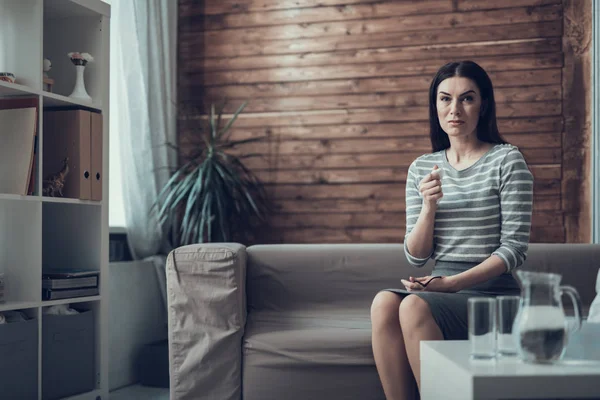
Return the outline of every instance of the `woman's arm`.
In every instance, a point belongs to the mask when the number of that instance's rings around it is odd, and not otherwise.
[[[420,267],[424,265],[431,256],[434,248],[433,241],[435,216],[437,208],[437,200],[442,197],[441,184],[438,176],[430,173],[417,183],[417,176],[414,162],[409,169],[406,190],[406,233],[404,241],[405,254],[410,264]]]
[[[504,262],[500,257],[493,255],[474,267],[455,275],[448,277],[448,285],[449,291],[455,292],[469,288],[501,275],[502,273],[506,272],[506,267]]]
[[[518,267],[525,261],[528,249],[532,219],[533,197],[533,189],[534,179],[521,153],[515,148],[509,152],[503,160],[500,169],[500,180],[501,232],[500,245],[492,254],[501,258],[505,265],[505,272],[510,272]]]
[[[415,224],[410,233],[406,238],[406,245],[409,253],[416,258],[429,258],[433,251],[433,236],[434,232],[435,210],[431,210],[430,208],[423,207]]]
[[[439,279],[433,279],[426,287],[414,281],[419,281],[426,284],[433,276],[420,277],[416,278],[410,277],[409,280],[401,280],[407,290],[421,291],[422,290],[444,292],[457,292],[479,284],[498,276],[506,271],[506,267],[504,261],[496,255],[492,255],[481,263],[472,268],[455,275],[443,277]]]

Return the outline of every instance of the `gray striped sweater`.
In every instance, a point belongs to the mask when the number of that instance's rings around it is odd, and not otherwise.
[[[520,151],[513,145],[506,144],[494,146],[473,165],[463,170],[457,170],[449,164],[444,150],[418,157],[409,167],[406,188],[406,234],[404,247],[407,260],[415,266],[423,266],[429,258],[441,261],[480,263],[492,255],[498,255],[504,262],[509,272],[521,265],[526,257],[530,233],[533,198],[533,177]],[[406,244],[406,238],[412,231],[421,211],[422,198],[418,189],[419,183],[433,168],[436,163],[443,171],[442,180],[442,189],[444,196],[439,201],[435,219],[433,251],[428,258],[413,257],[408,251]]]

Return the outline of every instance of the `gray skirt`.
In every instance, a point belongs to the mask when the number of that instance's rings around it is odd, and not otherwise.
[[[505,273],[466,290],[453,293],[417,291],[408,291],[404,289],[389,288],[383,290],[392,292],[402,296],[411,295],[418,296],[427,302],[433,317],[441,331],[445,340],[468,340],[468,325],[467,302],[468,298],[479,296],[520,295],[520,288],[515,278],[509,273]],[[452,276],[478,265],[478,263],[450,262],[437,261],[431,275]]]

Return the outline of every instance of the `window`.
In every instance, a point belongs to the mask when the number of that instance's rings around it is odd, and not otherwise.
[[[109,197],[108,201],[109,205],[109,228],[123,228],[126,226],[121,173],[121,161],[119,135],[119,131],[117,122],[119,117],[119,98],[115,95],[118,91],[114,90],[115,79],[110,79],[110,99],[109,112],[110,118],[109,131]],[[115,29],[116,23],[115,12],[118,12],[118,7],[112,7],[110,45],[111,52],[110,57],[110,73],[111,77],[116,76],[116,65],[115,61],[117,56],[116,49],[118,49],[118,40],[119,36]],[[106,3],[111,4],[111,0],[104,0]]]
[[[114,102],[113,96],[111,94],[110,111],[110,128],[109,165],[109,225],[111,228],[116,227],[125,227],[126,225],[121,174],[120,146],[119,142],[117,125],[115,122],[115,109],[118,108],[118,102]]]

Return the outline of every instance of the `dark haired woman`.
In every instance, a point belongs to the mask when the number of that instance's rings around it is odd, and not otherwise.
[[[519,294],[519,287],[511,272],[525,261],[529,240],[533,193],[533,178],[520,150],[502,140],[497,127],[495,104],[492,83],[485,71],[473,61],[447,63],[438,72],[430,85],[430,134],[433,152],[419,157],[410,165],[406,185],[406,235],[404,239],[405,254],[411,265],[421,267],[432,257],[436,262],[431,276],[402,279],[403,289],[386,289],[376,295],[371,308],[373,354],[387,400],[411,398],[414,380],[420,385],[419,341],[424,340],[467,340],[467,299],[472,296],[508,294]]]

